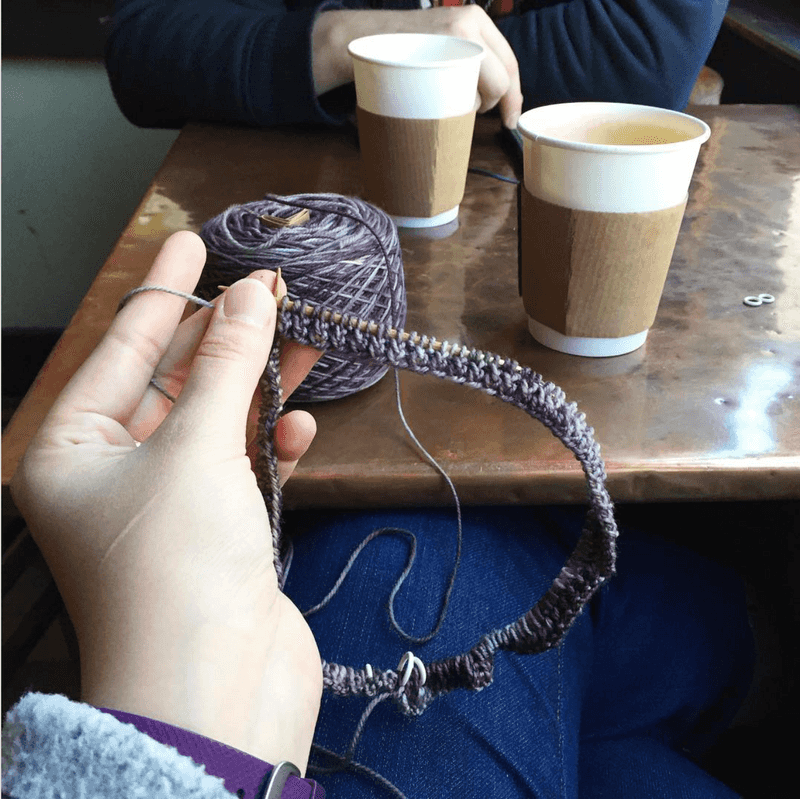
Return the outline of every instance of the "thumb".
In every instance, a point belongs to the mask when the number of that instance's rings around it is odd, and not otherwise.
[[[245,278],[228,287],[216,308],[195,354],[189,376],[167,421],[171,420],[181,426],[181,441],[187,435],[200,434],[206,443],[210,441],[230,443],[245,452],[247,416],[253,396],[266,365],[274,337],[277,313],[276,302],[268,287],[261,280]]]

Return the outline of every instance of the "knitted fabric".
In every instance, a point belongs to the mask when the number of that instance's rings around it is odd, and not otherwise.
[[[384,324],[361,320],[286,296],[279,307],[278,332],[282,338],[349,357],[367,358],[378,364],[450,380],[484,392],[516,406],[546,426],[576,457],[585,473],[589,504],[585,524],[574,550],[546,593],[520,618],[486,634],[467,652],[415,668],[402,676],[399,669],[354,668],[323,661],[323,688],[339,696],[391,697],[405,715],[420,715],[438,695],[457,689],[481,690],[493,681],[494,654],[501,649],[523,654],[540,653],[558,644],[597,589],[614,574],[618,533],[611,499],[607,491],[605,468],[592,429],[574,403],[568,403],[562,389],[527,367],[509,359],[388,327]],[[256,464],[256,477],[269,511],[279,585],[284,587],[287,557],[281,535],[281,493],[277,473],[277,459],[272,442],[274,429],[283,407],[276,343],[260,382],[262,402],[258,434],[259,453]],[[147,285],[127,294],[120,307],[135,293],[161,288]],[[186,295],[202,306],[209,302]]]

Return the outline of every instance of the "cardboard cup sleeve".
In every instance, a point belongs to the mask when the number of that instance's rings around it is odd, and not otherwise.
[[[565,336],[596,338],[619,338],[647,331],[654,321],[687,202],[666,209],[641,213],[610,213],[576,210],[550,203],[534,196],[522,185],[520,191],[520,255],[519,286],[527,316]]]
[[[475,119],[475,111],[462,116],[439,119],[410,119],[381,116],[357,107],[357,116],[364,190],[366,199],[394,216],[430,218],[458,206],[463,198]]]

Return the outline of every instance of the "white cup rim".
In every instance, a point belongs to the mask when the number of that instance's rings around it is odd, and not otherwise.
[[[684,149],[689,146],[698,146],[707,141],[711,133],[710,127],[702,120],[685,113],[652,106],[621,103],[587,102],[555,104],[537,107],[522,114],[518,122],[518,128],[522,136],[534,142],[564,149],[598,153],[635,155],[648,155]],[[530,126],[534,117],[554,108],[582,110],[599,114],[620,111],[632,114],[638,112],[659,113],[666,119],[681,119],[695,124],[698,130],[697,135],[674,142],[651,144],[606,144],[576,141],[540,132]]]
[[[367,63],[385,66],[415,69],[424,69],[450,67],[475,59],[482,60],[485,55],[485,49],[475,42],[457,37],[437,34],[415,33],[388,33],[356,38],[348,44],[348,52],[353,58]],[[400,38],[415,39],[427,42],[431,44],[445,40],[456,43],[467,51],[462,56],[427,61],[416,63],[405,61],[396,57],[370,54],[358,51],[366,45],[377,44],[377,40],[398,39]]]

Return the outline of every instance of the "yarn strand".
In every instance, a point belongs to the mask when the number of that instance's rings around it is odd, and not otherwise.
[[[273,542],[274,561],[279,587],[283,591],[289,563],[284,561],[281,536],[282,506],[282,492],[279,481],[278,460],[275,447],[274,432],[283,409],[279,359],[280,349],[280,341],[276,335],[269,357],[267,365],[259,381],[261,401],[258,423],[259,433],[257,437],[259,444],[255,460],[254,469],[260,489],[266,505]]]
[[[418,449],[443,478],[447,484],[453,496],[457,518],[457,529],[456,552],[452,569],[446,585],[439,616],[433,629],[427,634],[423,636],[413,636],[405,632],[396,621],[394,610],[394,599],[405,577],[397,583],[391,595],[389,607],[391,624],[401,636],[412,643],[419,644],[425,643],[433,639],[439,632],[446,616],[452,591],[454,586],[462,555],[463,535],[462,515],[459,497],[453,482],[441,466],[425,448],[418,439],[409,425],[402,409],[399,372],[396,368],[394,372],[396,401],[399,415],[404,428],[411,439]]]
[[[313,615],[326,607],[336,594],[354,565],[358,557],[367,545],[373,540],[382,536],[396,534],[406,536],[410,539],[410,547],[406,565],[397,581],[396,580],[389,598],[390,617],[393,618],[392,606],[397,592],[410,572],[416,557],[416,550],[417,540],[415,535],[409,531],[398,528],[382,528],[369,533],[354,549],[336,581],[326,596],[318,603],[302,613],[304,617]]]

